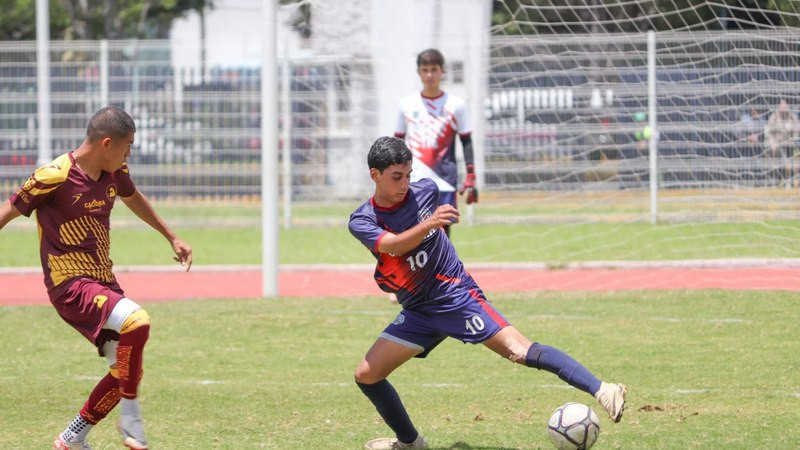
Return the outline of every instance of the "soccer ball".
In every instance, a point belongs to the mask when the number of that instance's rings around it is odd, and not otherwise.
[[[584,404],[574,403],[566,403],[555,410],[549,420],[547,428],[550,439],[556,448],[560,450],[587,450],[593,446],[597,439],[600,430],[598,417],[590,407]]]

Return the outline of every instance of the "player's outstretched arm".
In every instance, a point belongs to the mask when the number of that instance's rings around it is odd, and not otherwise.
[[[141,219],[164,236],[169,241],[172,248],[176,255],[173,259],[186,267],[186,271],[190,270],[192,263],[192,250],[190,246],[178,238],[175,234],[158,215],[144,195],[138,189],[129,197],[122,197],[123,203]]]
[[[9,222],[15,218],[20,216],[21,214],[11,203],[10,201],[4,201],[0,207],[0,230]]]
[[[418,247],[431,230],[458,222],[460,214],[458,210],[451,205],[446,204],[438,207],[431,216],[409,229],[398,234],[388,233],[385,236],[379,243],[377,250],[382,253],[390,253],[396,255],[402,255]]]

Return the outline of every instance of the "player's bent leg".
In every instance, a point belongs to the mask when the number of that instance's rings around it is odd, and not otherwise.
[[[533,343],[512,326],[508,326],[483,343],[501,356],[514,362],[553,373],[569,384],[594,396],[607,412],[612,420],[617,422],[621,419],[625,406],[625,396],[628,388],[622,384],[603,383],[578,362],[565,353],[552,347],[537,343]]]
[[[382,337],[375,342],[357,368],[355,374],[355,381],[359,388],[374,406],[385,422],[396,434],[396,438],[383,438],[370,441],[365,444],[365,448],[371,449],[388,448],[428,448],[426,447],[396,447],[400,445],[424,445],[424,441],[415,428],[397,392],[386,378],[395,369],[423,350],[422,348],[410,343],[406,345]]]
[[[574,359],[565,353],[555,348],[538,343],[533,343],[528,350],[525,360],[526,366],[548,371],[557,375],[564,381],[576,388],[593,395],[600,389],[601,381],[582,365]]]
[[[513,362],[524,365],[528,350],[533,343],[514,327],[510,325],[503,328],[490,338],[483,342],[485,346],[501,356],[508,359]]]
[[[371,384],[375,383],[388,377],[392,372],[410,359],[424,350],[423,347],[409,342],[401,341],[390,336],[378,338],[359,365],[355,372],[355,379],[357,383]]]
[[[137,398],[138,386],[143,373],[142,364],[144,347],[149,337],[150,319],[146,311],[129,299],[123,298],[117,304],[108,319],[104,328],[119,332],[119,341],[116,351],[116,369],[119,378],[118,383],[121,410],[117,427],[123,439],[123,445],[129,448],[137,450],[146,450],[148,446],[144,431],[141,409]]]

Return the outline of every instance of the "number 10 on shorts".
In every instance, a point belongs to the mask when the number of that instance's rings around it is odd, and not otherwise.
[[[485,324],[482,318],[477,315],[475,315],[465,321],[466,330],[473,335],[475,335],[480,331],[481,331],[485,328]]]

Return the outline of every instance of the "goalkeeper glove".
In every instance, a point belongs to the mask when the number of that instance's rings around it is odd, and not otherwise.
[[[462,196],[466,192],[466,203],[469,204],[478,202],[478,190],[475,186],[475,178],[474,167],[471,163],[467,165],[467,170],[463,186],[462,187],[459,192]]]

